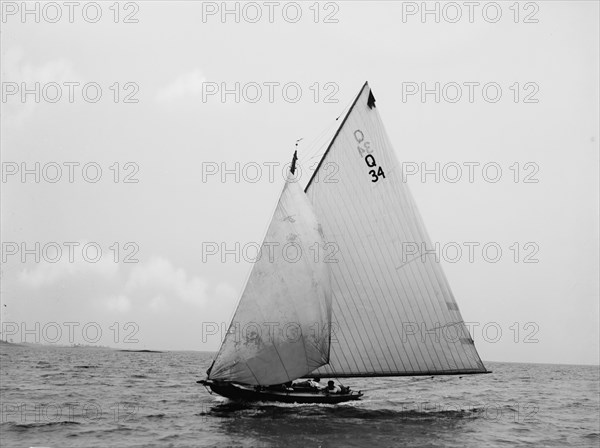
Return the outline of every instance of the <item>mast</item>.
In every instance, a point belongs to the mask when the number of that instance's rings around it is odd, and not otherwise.
[[[296,163],[298,158],[297,155],[297,150],[295,150],[293,156],[291,165],[290,172],[292,175],[295,174]]]

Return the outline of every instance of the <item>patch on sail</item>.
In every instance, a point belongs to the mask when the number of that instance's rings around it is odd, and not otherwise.
[[[472,345],[474,344],[473,340],[469,337],[462,337],[459,339],[462,344]]]
[[[458,311],[460,310],[455,302],[446,302],[447,307],[449,310]]]

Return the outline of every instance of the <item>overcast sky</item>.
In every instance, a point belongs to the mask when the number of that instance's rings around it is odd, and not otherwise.
[[[2,21],[2,306],[3,338],[26,341],[69,343],[69,327],[75,342],[93,342],[97,328],[103,332],[98,344],[138,349],[217,350],[220,334],[202,335],[212,321],[218,325],[229,320],[251,266],[241,249],[261,241],[284,180],[284,165],[289,162],[298,139],[303,184],[336,128],[336,118],[344,112],[366,79],[372,87],[383,120],[432,240],[440,244],[443,267],[482,358],[498,362],[599,363],[598,208],[599,39],[598,2],[532,2],[519,4],[482,2],[472,10],[462,4],[428,3],[433,13],[422,15],[421,2],[352,2],[327,2],[311,8],[311,3],[238,4],[239,12],[221,16],[221,2],[136,2],[109,9],[110,4],[46,7],[22,16],[21,3],[4,2]],[[233,251],[222,260],[222,244]],[[103,256],[94,263],[98,246]],[[433,172],[422,177],[423,167]]]

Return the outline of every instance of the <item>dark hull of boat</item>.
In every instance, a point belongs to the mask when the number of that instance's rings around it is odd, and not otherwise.
[[[358,400],[363,396],[362,392],[351,392],[343,394],[330,394],[323,392],[301,391],[282,391],[266,389],[261,390],[257,390],[250,386],[232,383],[220,383],[210,381],[199,381],[197,382],[208,387],[214,392],[229,399],[241,401],[271,401],[289,403],[296,403],[307,404],[311,403],[334,404],[350,401]]]

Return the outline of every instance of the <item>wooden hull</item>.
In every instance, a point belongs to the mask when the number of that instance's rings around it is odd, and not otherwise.
[[[254,387],[234,383],[220,382],[209,381],[199,381],[197,382],[208,387],[215,393],[233,400],[246,401],[271,401],[289,403],[298,403],[307,404],[311,403],[334,404],[350,401],[358,400],[363,396],[362,392],[351,392],[344,394],[329,394],[325,392],[299,391],[281,391],[269,389],[256,390]]]

